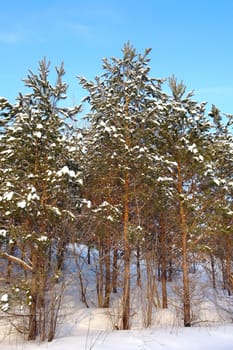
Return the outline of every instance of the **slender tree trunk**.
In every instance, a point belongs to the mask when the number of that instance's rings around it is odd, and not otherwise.
[[[97,271],[96,282],[97,293],[98,301],[98,307],[103,307],[103,299],[104,281],[104,276],[103,257],[103,250],[102,241],[101,243],[99,239],[99,260],[98,258],[99,266],[99,270]]]
[[[172,261],[170,258],[169,263],[168,273],[167,280],[168,282],[172,282],[173,276],[173,272]]]
[[[112,291],[113,293],[117,293],[117,285],[118,269],[118,263],[117,265],[118,257],[118,253],[116,245],[114,244],[113,258],[113,262],[112,277]]]
[[[30,315],[29,318],[29,325],[28,340],[35,340],[37,335],[37,318],[36,320],[37,314],[37,304],[36,295],[31,295]]]
[[[104,259],[105,257],[105,292],[103,308],[108,308],[110,303],[111,285],[111,276],[110,257],[110,240],[108,239],[107,245],[105,250],[105,254]]]
[[[91,248],[88,244],[87,258],[87,262],[89,266],[91,263]]]
[[[182,191],[183,186],[180,165],[178,165],[178,182],[179,204],[179,213],[180,225],[182,241],[182,258],[183,280],[183,302],[184,322],[184,326],[186,327],[190,327],[191,325],[191,306],[189,286],[189,276],[188,259],[187,238],[188,236],[186,219],[184,205],[182,197],[183,193],[183,189]]]
[[[29,313],[30,311],[29,318],[29,325],[28,340],[35,340],[37,335],[37,311],[38,291],[37,271],[38,265],[38,261],[37,250],[33,250],[31,259],[32,261],[32,274],[31,281],[30,294],[31,294]]]
[[[154,299],[154,285],[153,280],[154,278],[152,265],[153,263],[152,259],[151,254],[150,252],[147,252],[146,256],[146,260],[147,280],[147,289],[146,294],[147,300],[147,304],[145,317],[144,324],[146,328],[151,326],[152,320],[153,301]]]
[[[232,292],[231,287],[231,273],[232,255],[232,244],[230,235],[227,235],[226,238],[226,270],[225,268],[226,274],[226,283],[228,295],[231,296]]]
[[[159,283],[161,280],[161,260],[160,262],[161,259],[159,255],[158,259],[157,268],[157,276]]]
[[[215,267],[215,263],[213,254],[211,254],[210,257],[211,262],[211,266],[212,282],[213,288],[216,289],[216,282]]]
[[[146,327],[150,327],[152,323],[153,315],[153,307],[160,308],[161,308],[161,304],[158,290],[157,286],[156,275],[156,262],[155,255],[153,250],[150,250],[146,252],[146,273],[147,271],[146,280],[146,308],[144,318],[144,326]]]
[[[58,272],[62,271],[63,266],[65,257],[66,245],[66,241],[61,239],[61,242],[60,240],[57,252],[57,268]],[[52,249],[52,244],[51,247]]]
[[[221,260],[222,277],[223,281],[223,288],[224,290],[227,289],[227,285],[226,272],[226,262],[224,258],[225,257],[221,257],[220,261]]]
[[[130,260],[131,251],[130,253],[129,232],[129,177],[127,173],[125,177],[124,200],[124,204],[123,225],[123,229],[124,251],[124,266],[123,289],[123,305],[122,326],[123,330],[127,330],[130,329],[130,262],[131,258]]]
[[[141,275],[140,260],[140,248],[138,243],[137,248],[137,286],[140,287],[141,287]]]
[[[160,218],[160,233],[161,253],[161,272],[162,292],[162,308],[166,308],[168,307],[167,296],[167,270],[166,251],[166,233],[165,224],[164,220],[163,213],[161,213]]]

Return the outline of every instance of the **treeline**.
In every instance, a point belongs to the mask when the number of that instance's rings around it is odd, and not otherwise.
[[[173,76],[167,79],[150,78],[149,49],[140,55],[128,42],[123,49],[121,58],[103,59],[103,74],[91,81],[79,76],[79,83],[87,91],[87,97],[81,102],[89,104],[89,112],[86,116],[89,127],[78,126],[77,120],[81,111],[81,106],[65,107],[67,84],[63,82],[64,67],[56,68],[56,81],[53,86],[49,80],[49,63],[44,60],[40,62],[37,75],[30,71],[24,82],[31,91],[23,96],[20,92],[14,105],[5,98],[0,98],[0,264],[0,303],[2,312],[11,317],[17,317],[16,328],[28,335],[28,339],[34,339],[38,336],[43,340],[51,341],[55,334],[57,318],[62,299],[64,264],[66,260],[66,249],[69,243],[84,244],[88,249],[87,263],[91,264],[90,250],[95,248],[96,290],[99,307],[111,307],[111,293],[117,293],[122,297],[120,322],[117,328],[129,329],[131,322],[131,293],[133,287],[143,288],[146,296],[146,327],[151,324],[155,297],[158,293],[156,281],[160,280],[162,286],[161,307],[168,308],[167,283],[173,279],[174,272],[178,269],[182,272],[182,297],[184,326],[192,326],[190,283],[190,270],[199,261],[205,259],[210,266],[213,288],[217,288],[216,267],[221,266],[222,277],[221,286],[230,296],[233,291],[232,280],[232,239],[233,149],[232,116],[222,114],[214,105],[208,114],[206,104],[194,101],[192,93],[187,93],[185,85]],[[88,307],[81,274],[78,270],[83,300]],[[136,278],[132,277],[132,260],[136,267]]]

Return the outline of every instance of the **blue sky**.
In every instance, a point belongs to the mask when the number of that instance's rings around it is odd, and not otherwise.
[[[229,0],[91,0],[9,0],[1,2],[0,41],[0,96],[7,97],[12,103],[20,91],[25,92],[22,79],[26,77],[28,69],[37,70],[39,60],[46,56],[51,62],[51,69],[64,60],[66,73],[65,80],[69,85],[68,95],[70,104],[79,104],[84,92],[78,84],[76,76],[81,75],[91,79],[102,72],[102,58],[113,56],[120,57],[123,44],[129,40],[139,52],[143,52],[145,48],[152,47],[150,55],[151,76],[162,78],[174,74],[178,80],[183,80],[189,90],[195,90],[195,99],[199,101],[208,101],[208,110],[214,103],[223,112],[233,114],[233,1]]]

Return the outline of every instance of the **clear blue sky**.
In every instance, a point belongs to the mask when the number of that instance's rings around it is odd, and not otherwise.
[[[10,0],[1,2],[0,11],[0,96],[7,97],[12,103],[20,90],[24,92],[22,80],[27,75],[28,69],[37,70],[39,60],[46,56],[51,62],[51,67],[59,64],[64,61],[66,73],[65,80],[70,86],[68,92],[69,104],[80,103],[83,92],[75,76],[82,75],[91,79],[102,72],[102,58],[113,56],[120,57],[123,44],[129,40],[134,47],[141,53],[146,48],[151,47],[151,76],[162,78],[174,74],[179,80],[183,80],[189,90],[195,89],[195,98],[199,101],[209,101],[208,110],[214,103],[224,112],[233,114],[233,0],[227,0],[81,0]]]

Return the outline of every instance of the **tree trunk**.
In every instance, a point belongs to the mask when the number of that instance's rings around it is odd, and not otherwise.
[[[123,229],[124,251],[124,266],[123,289],[123,307],[122,314],[123,312],[122,319],[122,330],[126,330],[130,329],[130,259],[131,251],[130,253],[129,232],[129,182],[128,175],[127,173],[125,178],[124,199],[124,204],[123,225]]]
[[[215,267],[214,256],[212,253],[210,256],[211,263],[211,267],[212,281],[213,289],[216,289],[216,282]]]
[[[188,259],[187,240],[188,234],[187,227],[186,218],[183,200],[182,195],[183,197],[183,183],[181,173],[180,165],[178,165],[178,182],[179,204],[179,213],[180,225],[182,241],[182,258],[183,280],[183,304],[184,322],[184,326],[186,327],[190,327],[191,325],[191,306],[189,286],[189,276]]]
[[[31,259],[32,263],[32,274],[30,290],[30,294],[31,300],[30,298],[29,318],[29,325],[28,340],[35,340],[37,335],[37,308],[38,292],[38,288],[37,273],[38,263],[37,250],[33,250]]]
[[[161,304],[158,290],[157,286],[156,275],[156,256],[154,251],[149,249],[146,253],[146,306],[144,318],[144,326],[146,327],[150,327],[152,323],[153,315],[153,307],[160,308],[161,308]]]
[[[137,248],[137,286],[140,287],[141,287],[141,276],[140,261],[140,248],[138,243]]]
[[[153,259],[150,252],[147,252],[146,257],[146,263],[147,277],[147,281],[146,300],[146,310],[144,322],[144,325],[146,328],[151,326],[152,322],[152,313],[154,302],[153,304],[154,298],[154,281],[155,277],[153,271]]]
[[[228,294],[230,297],[232,293],[231,286],[231,273],[232,255],[232,244],[230,235],[227,235],[226,238],[226,270],[225,268],[226,274],[226,285]]]
[[[103,305],[104,308],[108,308],[110,303],[111,285],[111,281],[110,256],[110,240],[108,240],[106,249],[105,250],[105,288],[104,304]]]
[[[170,258],[169,263],[168,273],[167,280],[168,282],[172,282],[173,276],[173,270],[172,261]]]
[[[91,263],[91,248],[88,244],[87,258],[87,262],[89,266]]]
[[[99,240],[99,257],[98,261],[99,265],[99,270],[97,269],[96,279],[96,283],[98,302],[98,307],[103,307],[103,299],[104,281],[104,276],[103,257],[103,249],[101,240]]]
[[[223,288],[224,290],[227,289],[227,285],[226,272],[226,263],[224,257],[222,257],[220,258],[221,262],[222,276],[223,284]]]
[[[65,257],[66,245],[66,241],[61,239],[61,241],[59,241],[59,243],[57,253],[57,268],[58,272],[62,271],[63,266]],[[52,248],[52,245],[51,246]]]
[[[161,213],[160,218],[160,234],[161,254],[161,272],[162,292],[162,308],[166,308],[168,307],[167,296],[167,272],[166,249],[166,232],[164,218],[163,213]]]
[[[157,268],[157,278],[160,283],[161,280],[161,264],[160,260],[161,260],[159,255],[158,259]]]
[[[114,244],[113,260],[113,264],[112,277],[112,291],[113,293],[117,293],[117,282],[118,270],[118,266],[117,262],[118,258],[118,253],[117,248]]]

